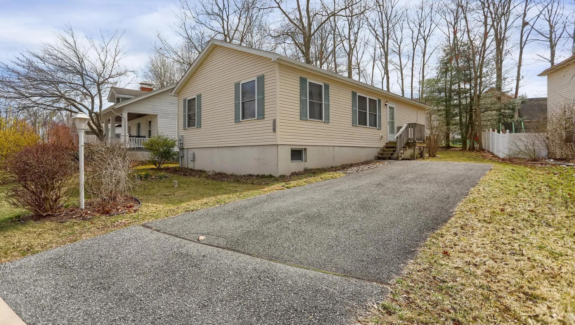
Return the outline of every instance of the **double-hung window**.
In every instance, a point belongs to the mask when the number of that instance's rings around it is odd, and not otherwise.
[[[187,99],[187,104],[186,102],[187,110],[187,128],[196,127],[196,97],[192,97]]]
[[[152,122],[150,119],[148,122],[148,138],[151,138],[152,136]]]
[[[358,125],[360,126],[373,127],[377,127],[378,112],[377,111],[377,101],[376,99],[361,95],[357,95],[358,113]]]
[[[241,107],[241,120],[246,120],[255,119],[257,115],[257,110],[256,99],[257,101],[256,79],[252,79],[254,80],[245,81],[240,84],[241,89],[240,93],[241,95],[240,99]]]
[[[324,91],[324,84],[308,81],[308,119],[313,120],[318,120],[323,121],[324,116],[323,107],[324,95],[323,97]]]

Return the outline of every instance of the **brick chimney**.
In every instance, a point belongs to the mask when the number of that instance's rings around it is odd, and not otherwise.
[[[150,92],[154,90],[153,87],[154,86],[150,83],[142,82],[140,84],[140,91],[143,91]]]

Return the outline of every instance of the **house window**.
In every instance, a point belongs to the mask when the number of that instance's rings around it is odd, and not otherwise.
[[[361,95],[357,95],[358,99],[357,101],[358,105],[358,125],[360,126],[373,127],[377,127],[377,114],[378,116],[377,107],[377,101],[376,99]]]
[[[193,98],[189,98],[187,101],[187,127],[196,127],[196,99],[194,96]]]
[[[141,134],[141,124],[139,121],[137,124],[137,136],[139,137]]]
[[[253,80],[247,81],[241,83],[241,95],[240,99],[241,105],[241,120],[248,120],[256,118],[256,96],[257,98],[256,91],[256,81],[254,78]]]
[[[291,162],[305,162],[306,156],[305,152],[307,151],[304,149],[291,149]]]
[[[323,95],[324,91],[323,88],[323,84],[308,81],[308,119],[314,120],[318,120],[323,121]]]
[[[148,122],[148,138],[151,138],[152,136],[152,122],[150,119]]]

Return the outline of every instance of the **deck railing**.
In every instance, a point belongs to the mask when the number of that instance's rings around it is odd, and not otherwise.
[[[408,143],[415,143],[419,142],[421,143],[425,142],[425,125],[414,123],[407,123],[400,128],[395,136],[396,142],[396,150],[394,154],[394,158],[398,158],[401,152],[401,149]]]

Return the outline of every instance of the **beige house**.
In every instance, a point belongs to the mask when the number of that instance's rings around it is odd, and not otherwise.
[[[170,94],[174,86],[154,90],[150,84],[141,83],[140,90],[112,87],[108,96],[108,101],[114,104],[102,111],[101,115],[104,126],[104,131],[107,138],[115,138],[122,139],[135,152],[134,157],[139,160],[145,160],[150,157],[143,149],[143,143],[149,138],[161,134],[174,138],[177,138],[177,98]]]
[[[569,58],[540,73],[539,76],[547,76],[547,106],[548,116],[553,114],[559,111],[565,107],[575,105],[575,51],[574,54]]]
[[[373,160],[388,141],[394,141],[398,129],[410,122],[425,125],[425,105],[360,82],[275,54],[214,40],[205,49],[172,91],[178,102],[178,134],[180,139],[181,165],[190,168],[241,174],[260,174],[285,175],[308,168],[324,167]]]

